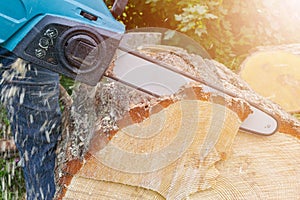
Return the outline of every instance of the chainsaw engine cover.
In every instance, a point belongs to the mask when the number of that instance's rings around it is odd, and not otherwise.
[[[122,35],[125,31],[125,26],[114,18],[112,13],[120,13],[125,7],[127,0],[115,0],[113,10],[109,9],[103,0],[37,0],[14,0],[8,3],[5,1],[0,1],[0,46],[5,48],[25,60],[85,83],[92,85],[97,84],[108,67],[117,48]]]
[[[14,50],[14,53],[25,60],[32,62],[49,69],[65,75],[79,81],[92,85],[97,84],[108,67],[112,59],[121,39],[121,35],[101,28],[90,27],[74,21],[52,16],[46,16],[37,24],[17,46]]]

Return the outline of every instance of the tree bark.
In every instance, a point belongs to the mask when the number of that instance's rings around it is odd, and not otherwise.
[[[300,171],[298,167],[300,160],[300,123],[279,106],[256,93],[238,76],[216,61],[202,59],[198,56],[189,54],[184,51],[164,49],[160,47],[155,49],[146,49],[144,53],[164,62],[170,63],[196,76],[200,76],[210,83],[220,85],[237,97],[221,96],[217,93],[209,93],[202,91],[202,84],[193,84],[185,87],[172,96],[159,99],[144,97],[118,108],[124,111],[115,121],[114,126],[107,126],[107,118],[112,116],[102,117],[97,121],[88,150],[83,159],[72,159],[64,163],[58,183],[60,189],[57,195],[57,199],[105,199],[113,200],[120,199],[215,199],[294,199],[300,196]],[[262,136],[239,131],[239,127],[242,121],[252,112],[247,101],[254,103],[259,107],[275,115],[280,125],[278,132],[271,136]],[[131,101],[137,98],[129,98],[127,90],[121,98]],[[96,102],[96,106],[106,105],[102,99]],[[112,89],[110,94],[114,94],[125,89]],[[112,83],[111,88],[120,87]],[[103,84],[99,93],[103,94]]]
[[[100,131],[95,133],[88,154],[84,163],[77,163],[80,167],[76,171],[65,195],[65,199],[72,198],[88,199],[95,195],[95,199],[110,196],[111,184],[105,186],[105,182],[119,183],[115,186],[119,188],[120,184],[142,188],[156,192],[156,196],[166,199],[181,199],[186,198],[195,193],[214,187],[216,179],[219,175],[219,170],[216,169],[216,163],[226,159],[231,150],[232,144],[242,121],[250,112],[248,105],[241,101],[234,101],[228,102],[220,97],[210,101],[203,99],[210,94],[201,93],[202,100],[195,95],[201,92],[200,88],[196,88],[183,90],[186,99],[172,102],[160,101],[154,105],[132,108],[118,123],[119,130],[113,134],[112,138],[103,148],[98,146],[104,141]],[[115,198],[109,197],[107,199],[130,199],[133,195],[137,197],[134,191],[124,186],[114,192],[118,192]],[[97,190],[89,190],[89,194],[84,192],[87,188],[79,187],[87,184],[91,187],[96,187],[101,180],[102,187],[101,192]],[[243,107],[244,112],[240,112],[240,116],[229,107]],[[147,198],[148,194],[143,192],[139,195],[139,199]],[[71,174],[74,169],[74,162],[68,165]]]

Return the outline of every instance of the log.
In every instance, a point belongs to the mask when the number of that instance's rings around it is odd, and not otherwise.
[[[111,98],[115,96],[116,92],[121,99],[126,99],[126,105],[118,103],[111,106],[107,113],[111,113],[117,106],[121,114],[111,120],[112,115],[98,115],[88,149],[83,158],[75,158],[67,160],[62,166],[59,177],[57,199],[107,199],[111,200],[122,199],[196,199],[294,199],[300,197],[300,171],[298,167],[300,160],[300,126],[299,122],[278,105],[256,93],[238,76],[216,61],[204,59],[196,55],[190,54],[182,50],[158,46],[141,49],[143,53],[179,68],[198,77],[204,78],[206,82],[217,84],[236,95],[235,97],[222,96],[217,93],[210,93],[203,91],[201,84],[192,84],[184,87],[174,95],[158,99],[145,96],[137,99],[137,95],[133,95],[115,82],[100,83],[95,105],[96,109],[100,106],[99,113],[104,105],[111,105],[102,101],[111,102]],[[280,126],[277,133],[267,137],[239,131],[239,127],[242,122],[251,112],[249,105],[245,100],[253,103],[276,116]],[[102,98],[105,90],[105,85],[109,85],[111,95],[107,99]]]
[[[181,199],[189,196],[199,190],[204,190],[213,186],[218,173],[215,164],[219,161],[226,158],[241,122],[250,111],[245,102],[231,100],[225,105],[217,104],[227,102],[216,98],[215,103],[199,99],[195,94],[200,93],[200,88],[184,89],[187,100],[172,102],[161,101],[154,105],[132,108],[118,124],[119,129],[103,149],[99,145],[104,139],[100,137],[101,132],[94,137],[84,164],[77,163],[80,167],[73,178],[64,197],[68,199],[76,198],[83,199],[89,199],[95,192],[103,198],[110,194],[103,182],[110,182],[142,188],[156,192],[157,196],[161,196],[166,199]],[[87,189],[79,190],[78,186],[89,183],[89,187],[96,187],[101,180],[102,187],[101,192],[89,190],[88,194],[83,191]],[[132,195],[124,197],[131,190],[119,188],[115,199],[128,199]],[[232,104],[239,104],[234,107],[245,107],[245,113],[240,112],[240,116],[229,108]],[[149,195],[146,191],[146,197],[141,193],[138,199],[145,199]],[[72,174],[74,162],[68,166]]]
[[[214,178],[210,189],[199,191],[190,195],[188,199],[297,199],[299,196],[299,169],[296,168],[299,164],[299,143],[297,139],[282,133],[276,134],[270,137],[260,137],[238,132],[232,147],[233,151],[226,161],[218,161],[214,166],[216,171],[207,171],[206,179]],[[166,199],[156,191],[149,189],[144,189],[150,187],[152,182],[158,183],[158,179],[168,178],[167,174],[162,177],[150,176],[150,182],[133,186],[133,178],[136,182],[134,175],[124,178],[121,173],[112,174],[119,177],[112,179],[116,182],[99,179],[103,173],[107,173],[107,171],[101,171],[103,166],[99,165],[99,161],[94,158],[87,161],[86,166],[81,169],[82,171],[74,177],[69,187],[64,199]],[[190,179],[182,183],[187,187],[182,186],[183,194],[193,191],[193,183]],[[187,178],[194,180],[198,177],[192,173],[188,173],[188,168],[185,166],[185,174]],[[291,154],[282,150],[291,148],[295,151]],[[182,199],[179,195],[174,198],[167,199]],[[183,169],[178,167],[176,171]],[[130,184],[123,183],[130,182]]]
[[[299,174],[300,170],[298,168],[300,162],[299,157],[299,153],[300,147],[298,139],[287,134],[279,132],[269,137],[263,137],[239,132],[236,137],[232,147],[233,151],[232,155],[225,162],[219,163],[218,167],[220,175],[217,179],[216,187],[212,190],[208,190],[203,192],[197,193],[191,199],[295,199],[299,198],[300,193],[299,188],[300,183],[299,178]]]
[[[246,59],[241,66],[240,75],[256,92],[265,97],[277,103],[283,107],[286,111],[294,113],[300,111],[300,105],[299,101],[300,95],[300,70],[299,66],[300,62],[299,50],[300,48],[299,44],[289,44],[291,45],[286,45],[266,47],[258,47],[258,50],[249,55]]]

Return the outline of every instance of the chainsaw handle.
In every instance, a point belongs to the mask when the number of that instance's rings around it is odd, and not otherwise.
[[[129,0],[115,0],[115,1],[112,7],[111,11],[112,15],[116,18],[122,14],[124,10],[126,5],[127,5],[128,1]]]

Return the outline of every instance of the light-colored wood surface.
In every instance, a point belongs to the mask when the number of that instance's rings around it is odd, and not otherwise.
[[[94,136],[88,153],[83,161],[75,160],[68,162],[61,183],[64,188],[60,197],[66,199],[98,199],[111,200],[122,199],[126,200],[159,199],[179,200],[185,199],[299,199],[300,177],[300,171],[298,167],[300,163],[300,123],[279,106],[257,94],[238,76],[221,64],[211,60],[204,60],[197,56],[188,54],[184,52],[170,52],[158,48],[159,52],[150,52],[155,59],[159,59],[172,64],[180,63],[177,67],[196,76],[202,76],[208,83],[220,85],[228,91],[236,95],[236,97],[219,98],[217,94],[204,93],[192,91],[197,98],[181,99],[184,93],[177,96],[177,100],[171,103],[167,106],[162,106],[154,112],[136,109],[134,114],[128,115],[122,119],[118,130],[108,137],[99,130]],[[243,99],[252,102],[262,109],[276,116],[279,122],[278,132],[271,136],[266,137],[238,131],[238,127],[249,111]],[[133,119],[137,117],[142,120]]]
[[[300,195],[300,170],[298,167],[300,163],[300,145],[298,140],[291,136],[282,133],[278,133],[268,137],[262,137],[241,132],[239,131],[233,144],[232,153],[226,161],[219,162],[216,167],[220,175],[216,177],[214,186],[210,189],[198,192],[189,196],[189,199],[195,200],[210,199],[262,199],[298,199]],[[166,199],[154,191],[122,184],[97,180],[88,178],[84,178],[80,176],[76,176],[73,180],[65,199],[105,199],[113,200],[118,199],[127,200],[140,200],[145,199],[162,200]],[[293,148],[293,153],[288,150]]]
[[[129,126],[119,131],[106,147],[97,152],[93,152],[74,176],[63,199],[98,199],[111,200],[122,199],[126,200],[161,199],[179,200],[184,199],[200,200],[206,199],[297,199],[300,195],[300,171],[298,167],[300,163],[300,143],[297,138],[287,134],[278,132],[272,136],[266,137],[237,131],[240,121],[236,114],[227,108],[207,102],[194,100],[175,103],[141,123]],[[212,116],[213,109],[216,113],[225,112],[224,118],[217,121]],[[178,149],[169,146],[178,139],[183,142],[177,144]],[[181,152],[184,143],[190,144],[185,151]],[[175,152],[178,156],[172,157],[171,152]],[[200,109],[196,111],[190,110],[196,107]],[[199,123],[193,125],[191,121]]]
[[[67,195],[63,198],[66,200],[75,200],[79,199],[96,200],[136,200],[165,200],[159,194],[153,191],[142,188],[139,188],[127,185],[110,182],[96,180],[87,178],[79,177],[74,177],[70,186],[69,186]]]
[[[286,134],[280,133],[279,132],[269,137],[263,137],[239,132],[237,135],[232,148],[233,149],[232,154],[226,161],[222,162],[217,165],[220,175],[217,179],[216,185],[213,189],[198,193],[192,196],[190,199],[244,199],[299,199],[300,195],[300,170],[298,167],[300,163],[300,143],[298,139]]]
[[[89,199],[89,194],[76,191],[78,186],[87,180],[91,186],[96,185],[101,181],[110,182],[147,189],[155,192],[165,199],[184,199],[192,194],[215,187],[217,177],[219,176],[219,172],[216,168],[217,163],[227,158],[241,122],[237,114],[224,106],[205,101],[193,100],[183,100],[175,103],[157,113],[150,115],[150,117],[141,123],[131,125],[120,130],[104,148],[99,151],[92,152],[91,156],[76,174],[68,188],[65,198],[70,198],[75,192],[80,199]],[[111,191],[103,187],[103,191],[107,190],[108,195]],[[127,193],[127,187],[123,193]],[[122,196],[127,196],[124,194],[119,194]],[[129,195],[126,199],[131,199]],[[79,185],[73,187],[73,184]]]
[[[296,112],[300,111],[300,56],[287,51],[279,50],[276,51],[275,48],[273,50],[269,50],[261,51],[256,52],[251,55],[243,62],[240,73],[241,78],[245,80],[251,87],[255,91],[261,95],[277,103],[283,107],[286,111],[291,112]]]

